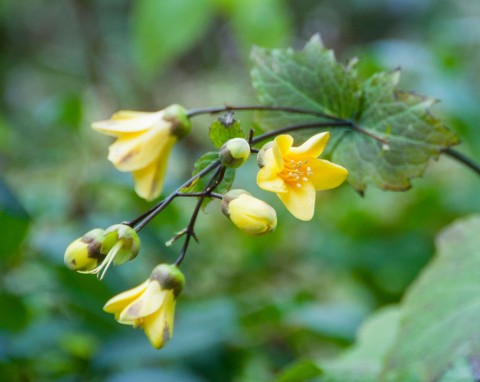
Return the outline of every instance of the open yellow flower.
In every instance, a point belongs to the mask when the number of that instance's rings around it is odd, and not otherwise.
[[[286,207],[296,218],[306,221],[313,219],[315,204],[315,191],[331,189],[340,186],[348,175],[348,171],[344,168],[329,161],[317,158],[323,151],[329,139],[329,132],[324,132],[315,135],[298,147],[293,147],[293,138],[289,135],[278,135],[274,141],[266,145],[259,154],[259,163],[261,167],[257,176],[257,182],[260,188],[268,191],[275,192]]]
[[[175,143],[190,131],[191,123],[187,116],[184,108],[178,105],[171,105],[165,109],[155,112],[120,111],[116,113],[109,120],[92,123],[92,128],[104,134],[117,137],[116,141],[110,146],[108,158],[118,170],[125,172],[132,172],[135,183],[135,191],[141,197],[147,200],[151,200],[157,197],[162,189],[169,155]]]
[[[177,297],[184,287],[184,276],[175,265],[160,264],[152,272],[151,276],[145,282],[134,288],[124,292],[114,297],[108,301],[104,307],[105,312],[114,314],[115,318],[119,323],[133,326],[143,328],[152,345],[158,349],[162,348],[169,340],[173,334],[174,310]]]

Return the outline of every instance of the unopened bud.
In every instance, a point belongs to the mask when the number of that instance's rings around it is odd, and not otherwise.
[[[271,149],[273,145],[273,141],[266,143],[259,151],[257,155],[257,163],[260,168],[263,168],[265,163],[265,155],[267,151],[267,150]]]
[[[116,244],[119,248],[112,262],[116,265],[122,264],[137,257],[140,247],[140,240],[136,231],[128,225],[122,224],[116,224],[106,229],[104,235],[104,240],[101,249],[101,253],[109,253]]]
[[[220,160],[224,166],[232,168],[237,168],[244,164],[248,159],[250,155],[250,145],[245,139],[241,138],[234,138],[229,140],[222,146],[220,150],[219,155]]]
[[[271,206],[263,201],[252,196],[247,191],[241,190],[232,190],[224,195],[221,206],[223,213],[239,228],[245,232],[252,235],[261,235],[272,231],[275,229],[277,222],[276,212]]]
[[[96,267],[98,263],[102,261],[106,256],[101,251],[101,247],[104,239],[103,235],[104,231],[98,228],[90,231],[80,238],[71,243],[67,248],[64,257],[65,266],[73,270],[87,271]]]

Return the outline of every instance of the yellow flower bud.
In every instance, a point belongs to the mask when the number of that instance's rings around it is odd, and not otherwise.
[[[261,235],[274,230],[277,223],[276,211],[269,205],[263,201],[254,197],[249,193],[243,190],[233,190],[224,195],[221,206],[223,213],[239,228],[245,232],[252,235]]]
[[[82,271],[82,273],[99,274],[99,278],[102,279],[111,264],[119,265],[135,258],[139,252],[140,246],[140,240],[136,231],[128,225],[122,224],[117,224],[107,228],[103,234],[103,242],[101,243],[100,252],[106,255],[101,263],[97,266],[95,268]]]
[[[250,155],[250,145],[245,139],[241,138],[234,138],[229,140],[222,146],[220,150],[219,155],[220,160],[224,166],[233,168],[237,168],[244,164],[248,159]]]
[[[102,261],[105,257],[105,255],[101,253],[101,248],[103,241],[103,235],[104,231],[98,228],[90,231],[80,238],[71,243],[67,248],[64,257],[65,265],[70,269],[80,271],[88,271],[96,267],[99,261]]]
[[[124,292],[114,297],[108,301],[104,307],[104,311],[115,314],[115,318],[119,323],[133,326],[143,328],[152,345],[158,349],[162,348],[169,340],[173,334],[174,314],[174,310],[177,297],[184,287],[185,281],[184,276],[175,265],[159,264],[152,272],[149,278],[145,282],[134,288]]]

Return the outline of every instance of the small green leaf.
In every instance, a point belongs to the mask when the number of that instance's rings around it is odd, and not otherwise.
[[[191,175],[195,175],[207,167],[218,159],[218,152],[208,152],[200,157],[194,164],[194,170]],[[194,193],[203,192],[206,188],[211,178],[211,175],[207,175],[200,178],[195,181],[189,186],[182,189],[181,192],[190,193]],[[233,183],[235,176],[235,169],[227,168],[225,171],[224,177],[222,181],[214,191],[222,194],[228,191],[231,187]],[[204,208],[211,202],[212,198],[205,198],[202,207]]]
[[[473,358],[478,359],[480,352],[480,277],[480,216],[477,215],[454,223],[440,234],[437,240],[437,255],[409,290],[402,303],[401,324],[398,335],[389,355],[383,374],[385,381],[393,382],[408,381],[425,382],[436,381],[444,374],[449,372],[463,358],[469,359]]]
[[[133,41],[140,67],[148,74],[156,74],[169,63],[189,49],[195,42],[200,40],[210,24],[214,9],[210,0],[197,0],[193,1],[187,0],[138,0],[133,3]]]
[[[317,363],[311,360],[304,360],[296,363],[286,368],[279,376],[278,381],[281,382],[302,382],[323,375],[323,371],[317,364]]]
[[[429,108],[434,103],[432,99],[396,90],[400,72],[379,73],[365,80],[359,77],[355,69],[355,60],[345,67],[337,62],[332,51],[324,48],[318,36],[314,36],[302,51],[284,50],[270,50],[255,48],[252,52],[253,66],[252,79],[260,100],[264,105],[297,107],[350,121],[378,139],[376,140],[349,127],[330,128],[331,138],[329,148],[333,161],[349,169],[348,181],[357,191],[364,192],[368,181],[382,189],[399,191],[411,187],[411,178],[422,175],[430,159],[438,157],[442,150],[458,143],[457,137],[439,120],[430,114]],[[259,114],[264,126],[272,128],[316,121],[325,122],[327,118],[303,114],[263,112]]]
[[[207,152],[198,159],[197,160],[194,165],[194,169],[191,176],[194,176],[217,160],[218,160],[219,156],[218,152]],[[196,180],[191,184],[180,191],[184,192],[195,193],[199,192],[203,192],[207,186],[210,176],[205,176]]]
[[[210,127],[209,132],[210,139],[214,145],[218,148],[222,147],[225,142],[233,138],[244,138],[243,132],[239,122],[235,120],[227,121],[223,118],[219,118],[212,123]],[[231,114],[227,114],[227,117],[230,118]]]

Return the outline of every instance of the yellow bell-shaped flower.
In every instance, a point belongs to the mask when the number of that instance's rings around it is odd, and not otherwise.
[[[172,105],[158,112],[121,111],[116,113],[109,120],[92,123],[92,128],[104,134],[113,136],[118,139],[110,146],[108,158],[118,170],[125,172],[132,172],[135,183],[135,191],[141,197],[147,200],[155,199],[161,193],[170,152],[176,142],[190,131],[191,123],[187,116],[184,108],[178,105]]]
[[[161,264],[154,268],[149,279],[138,286],[134,288],[119,294],[108,301],[104,307],[104,311],[114,314],[115,318],[119,323],[133,326],[143,328],[153,347],[159,349],[163,347],[173,335],[174,317],[174,312],[176,299],[182,290],[185,283],[184,276],[177,267],[173,265]]]

